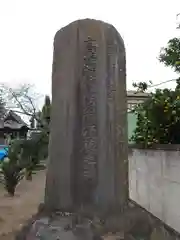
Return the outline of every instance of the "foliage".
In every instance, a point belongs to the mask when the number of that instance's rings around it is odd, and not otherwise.
[[[12,110],[17,113],[24,115],[30,118],[30,122],[31,128],[36,128],[36,125],[41,128],[47,128],[49,124],[50,120],[51,101],[49,96],[46,96],[45,99],[44,105],[41,111],[38,110],[38,106],[39,94],[35,93],[35,92],[32,85],[26,84],[20,85],[19,87],[15,88],[8,87],[7,85],[2,84],[1,86],[1,90],[2,102],[7,104],[6,105],[7,110]],[[0,107],[1,105],[1,97],[0,99]]]
[[[39,155],[41,159],[46,159],[48,156],[48,151],[49,137],[49,133],[48,129],[47,131],[42,130],[39,135]]]
[[[8,158],[1,163],[1,181],[4,185],[5,188],[11,196],[13,196],[17,185],[24,175],[25,174],[27,179],[31,179],[33,171],[40,168],[40,159],[47,157],[48,151],[47,151],[49,139],[49,130],[50,116],[51,102],[48,96],[45,97],[45,102],[42,111],[37,111],[36,103],[37,99],[32,91],[32,86],[28,85],[23,85],[16,89],[9,88],[3,84],[1,90],[3,98],[7,100],[7,109],[11,109],[15,112],[26,115],[26,116],[30,117],[31,127],[35,128],[37,122],[39,126],[40,133],[34,137],[30,139],[19,140],[15,140],[11,142],[11,146],[9,147]],[[1,105],[4,106],[4,100],[0,98],[0,113],[1,111]]]
[[[49,133],[50,131],[50,123],[51,105],[51,101],[49,96],[45,96],[44,104],[42,108],[42,110],[37,112],[35,117],[31,119],[31,124],[33,127],[35,121],[37,122],[36,127],[40,132],[38,134],[34,134],[34,140],[39,142],[38,143],[37,145],[39,148],[39,152],[40,150],[39,156],[41,156],[41,158],[46,158],[48,154]]]
[[[43,104],[42,110],[36,113],[37,127],[40,131],[37,133],[32,135],[31,138],[22,142],[22,158],[25,163],[26,161],[26,168],[25,166],[26,171],[26,175],[30,180],[34,170],[39,166],[39,163],[41,159],[47,158],[48,153],[49,133],[50,116],[51,106],[51,102],[49,96],[46,96],[45,99],[44,106]]]
[[[42,155],[46,158],[48,154],[48,147],[49,139],[50,127],[50,123],[51,105],[51,101],[49,96],[46,96],[45,99],[44,104],[42,108],[41,112],[38,113],[39,117],[39,125],[38,123],[37,128],[42,132],[39,135],[39,144]]]
[[[11,142],[11,146],[9,147],[8,156],[1,164],[0,169],[1,167],[1,181],[4,185],[5,188],[11,196],[14,196],[15,191],[16,187],[19,182],[24,176],[25,175],[27,180],[31,180],[33,172],[42,168],[40,164],[41,145],[42,140],[41,142],[40,136],[39,138],[34,139],[15,140]]]
[[[0,118],[2,115],[3,117],[6,112],[6,104],[3,98],[1,96],[0,99]]]
[[[38,119],[40,120],[38,126],[39,129],[41,129],[45,127],[48,129],[49,129],[50,120],[51,106],[51,101],[49,96],[45,96],[44,104],[41,111],[39,112],[38,113]]]
[[[146,146],[150,145],[154,143],[165,144],[180,144],[180,137],[179,133],[180,129],[180,79],[177,79],[176,83],[177,83],[175,90],[165,89],[156,89],[155,93],[151,93],[151,97],[142,104],[139,104],[134,110],[134,112],[137,116],[137,126],[133,135],[131,139],[137,143],[140,143]]]
[[[5,112],[6,114],[7,108],[6,110],[7,98],[6,100],[3,96],[3,92],[1,88],[0,89],[0,117],[4,116]]]
[[[137,126],[133,135],[131,139],[137,143],[140,143],[146,146],[150,145],[154,143],[163,144],[180,144],[180,133],[179,135],[180,129],[180,81],[177,79],[177,85],[175,90],[163,89],[156,89],[155,93],[151,93],[151,97],[146,101],[142,104],[138,105],[134,110],[134,111],[137,116]]]
[[[41,110],[37,111],[37,109],[35,113],[31,115],[30,122],[31,128],[34,129],[36,128],[42,130],[46,130],[48,134],[49,130],[50,118],[51,106],[51,102],[50,97],[46,95],[45,97],[44,104]]]
[[[160,61],[161,62],[165,64],[165,66],[167,66],[173,68],[175,72],[180,73],[180,38],[174,38],[170,40],[169,41],[167,47],[163,48],[162,48],[159,59]]]
[[[137,92],[145,92],[148,88],[148,87],[152,85],[152,81],[149,81],[149,84],[145,82],[143,82],[135,83],[134,81],[133,86],[134,87],[137,89]]]
[[[39,159],[38,158],[38,146],[36,146],[36,143],[31,140],[27,139],[23,140],[21,140],[20,146],[21,152],[20,159],[23,166],[25,170],[25,175],[27,180],[31,180],[32,176],[32,173],[35,168],[35,167],[38,163]]]
[[[38,128],[43,133],[41,133],[38,141],[43,141],[36,146],[41,146],[40,149],[41,153],[43,148],[43,150],[45,155],[47,156],[47,147],[49,139],[49,129],[50,119],[51,101],[49,96],[46,96],[45,99],[44,104],[41,111],[38,110],[37,104],[39,97],[39,95],[34,92],[33,87],[34,86],[30,85],[24,84],[25,85],[21,85],[17,88],[11,88],[5,85],[1,85],[2,95],[7,102],[8,102],[7,107],[7,109],[10,109],[17,113],[22,114],[29,117],[30,119],[30,125],[31,129],[35,129]]]
[[[4,186],[8,193],[12,196],[14,196],[15,191],[16,187],[21,180],[24,176],[24,170],[23,172],[24,167],[20,159],[20,149],[17,145],[12,143],[13,144],[9,147],[8,156],[1,164],[0,166],[1,170],[0,172],[1,176],[1,184],[2,182]]]
[[[24,168],[25,168],[25,171],[26,179],[31,181],[33,172],[40,167],[40,160],[44,158],[44,151],[43,153],[44,142],[42,138],[42,137],[43,132],[30,139],[19,140],[20,144],[20,152],[21,152],[20,156],[21,162]],[[48,142],[46,145],[47,146]]]
[[[151,97],[146,101],[142,104],[139,104],[134,110],[134,112],[137,116],[137,126],[135,130],[131,140],[137,143],[140,143],[146,146],[152,145],[153,143],[166,144],[180,144],[180,78],[176,80],[176,86],[175,90],[165,89],[156,89],[154,93],[151,93]],[[160,53],[159,60],[166,66],[173,68],[176,73],[180,73],[180,38],[174,38],[169,40],[167,47],[162,48]],[[133,84],[137,89],[137,91],[146,91],[150,85],[144,82],[143,82]]]
[[[33,129],[35,128],[35,118],[32,116],[31,115],[29,122],[30,120],[30,128]]]
[[[167,46],[162,48],[160,54],[159,58],[160,62],[161,62],[167,66],[172,68],[176,73],[180,73],[180,38],[179,38],[176,37],[169,40]],[[179,19],[180,13],[178,13],[176,17],[177,17],[177,29],[180,29],[180,23]]]

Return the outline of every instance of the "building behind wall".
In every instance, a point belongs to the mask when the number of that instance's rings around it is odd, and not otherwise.
[[[134,106],[135,106],[140,103],[144,102],[146,99],[150,97],[150,94],[149,93],[141,92],[134,91],[130,90],[131,91],[127,91],[127,95],[128,111],[129,111],[133,110]]]
[[[127,91],[127,108],[128,112],[127,117],[128,115],[128,135],[129,143],[131,143],[130,139],[133,134],[134,130],[135,130],[136,126],[137,119],[135,114],[132,111],[137,104],[142,103],[148,98],[151,96],[149,95],[151,94],[147,93],[132,91]]]
[[[28,128],[27,124],[23,121],[19,115],[18,115],[13,111],[8,111],[4,116],[0,118],[0,144],[8,144],[8,142],[12,139],[23,139],[27,137]]]

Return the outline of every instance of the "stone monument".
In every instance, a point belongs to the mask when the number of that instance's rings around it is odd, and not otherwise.
[[[166,230],[162,222],[157,224],[157,220],[128,200],[128,172],[127,149],[126,87],[125,52],[123,41],[114,27],[108,24],[94,20],[85,19],[74,22],[59,31],[56,35],[54,43],[54,54],[52,84],[52,106],[50,148],[45,197],[45,209],[39,210],[30,223],[17,233],[15,240],[37,240],[42,239],[55,240],[59,239],[67,240],[138,239],[180,239],[178,235]],[[91,216],[80,211],[82,207],[86,210],[91,211]]]
[[[54,41],[54,49],[52,79],[52,108],[50,138],[49,155],[49,160],[47,174],[45,197],[45,207],[51,211],[60,210],[70,211],[70,210],[88,206],[95,208],[103,212],[116,211],[121,210],[128,198],[128,178],[127,125],[126,80],[126,64],[124,43],[121,37],[115,28],[111,25],[100,21],[88,19],[75,21],[57,32]]]

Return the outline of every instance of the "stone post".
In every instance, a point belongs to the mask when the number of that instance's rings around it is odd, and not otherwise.
[[[76,21],[70,24],[56,33],[54,44],[54,49],[52,79],[52,108],[49,153],[49,160],[47,174],[45,197],[45,208],[52,210],[69,210],[75,207],[86,206],[91,206],[100,209],[104,212],[120,210],[128,200],[128,178],[127,125],[126,82],[125,51],[123,40],[117,31],[113,26],[103,22],[95,20],[86,19]]]

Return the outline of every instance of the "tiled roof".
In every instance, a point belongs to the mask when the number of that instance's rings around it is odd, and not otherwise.
[[[20,128],[24,127],[28,128],[27,124],[21,119],[21,117],[11,110],[12,111],[10,111],[5,115],[4,116],[4,117],[0,119],[0,129],[6,128],[15,129],[22,129]],[[11,118],[13,119],[8,119]]]

